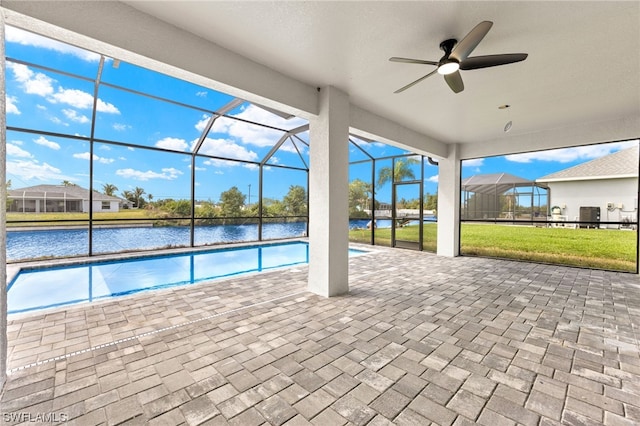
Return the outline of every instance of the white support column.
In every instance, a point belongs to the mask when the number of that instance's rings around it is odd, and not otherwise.
[[[439,159],[438,195],[437,250],[438,255],[453,257],[459,255],[459,250],[460,234],[459,229],[460,207],[460,192],[461,164],[459,150],[459,144],[451,145],[447,158]]]
[[[323,87],[319,97],[319,115],[310,119],[310,160],[309,183],[309,266],[308,291],[327,297],[348,293],[348,177],[349,167],[348,162],[349,100],[346,94],[333,87]]]
[[[5,60],[0,61],[0,394],[2,394],[2,390],[6,381],[7,358],[8,354],[7,323],[7,294],[6,289],[7,285],[6,262],[6,203],[7,197],[6,184],[6,103],[5,80]],[[0,57],[5,58],[5,45],[4,16],[0,12]]]

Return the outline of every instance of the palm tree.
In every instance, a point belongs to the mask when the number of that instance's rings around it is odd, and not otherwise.
[[[127,200],[131,202],[131,203],[135,203],[135,199],[133,193],[130,191],[126,190],[122,192],[122,197]]]
[[[144,203],[143,195],[145,194],[145,190],[139,187],[136,187],[133,192],[133,197],[135,198],[136,202],[136,207],[140,208],[141,206],[142,208],[141,203]]]
[[[395,166],[392,174],[391,167],[384,167],[380,169],[376,186],[379,188],[383,186],[388,182],[399,182],[405,180],[412,180],[416,178],[415,174],[411,166],[420,163],[416,158],[396,159]]]
[[[109,196],[114,196],[115,191],[119,190],[118,189],[115,185],[111,184],[103,184],[102,189],[103,189],[103,193]]]
[[[78,185],[74,183],[67,180],[63,180],[62,183],[62,185],[66,187],[71,186],[76,186]]]

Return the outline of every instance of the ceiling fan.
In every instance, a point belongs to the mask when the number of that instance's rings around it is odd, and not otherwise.
[[[437,67],[435,70],[399,89],[393,93],[399,93],[411,87],[436,73],[443,75],[445,80],[451,89],[457,94],[465,89],[459,70],[471,70],[509,64],[525,60],[529,56],[525,53],[502,54],[468,57],[491,29],[493,22],[484,20],[473,29],[459,42],[455,39],[448,39],[440,43],[440,49],[445,52],[443,57],[438,61],[432,61],[398,57],[391,57],[389,61],[416,64],[432,65]]]

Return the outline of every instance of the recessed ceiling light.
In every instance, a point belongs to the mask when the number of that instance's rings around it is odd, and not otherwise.
[[[508,121],[504,127],[504,133],[509,132],[512,127],[512,121]]]

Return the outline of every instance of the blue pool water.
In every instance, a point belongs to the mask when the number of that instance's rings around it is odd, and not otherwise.
[[[231,248],[115,261],[101,262],[72,266],[54,267],[21,271],[8,286],[8,313],[24,312],[82,302],[87,302],[149,290],[185,285],[228,276],[263,271],[270,269],[308,263],[309,257],[308,244],[303,242],[293,242],[255,246]]]

